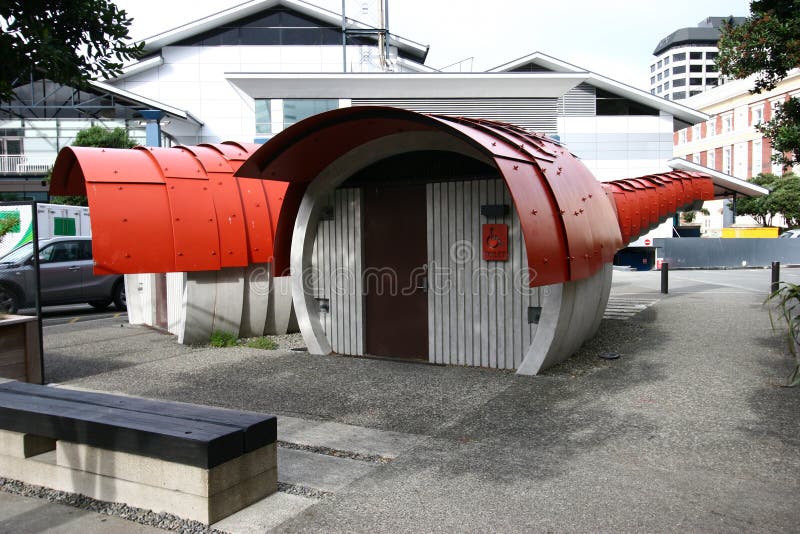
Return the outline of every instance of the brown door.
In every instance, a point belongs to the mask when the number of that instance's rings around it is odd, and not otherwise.
[[[424,184],[408,185],[393,185],[380,184],[364,186],[364,248],[365,336],[365,352],[372,355],[421,359],[428,359],[427,255],[426,200]]]

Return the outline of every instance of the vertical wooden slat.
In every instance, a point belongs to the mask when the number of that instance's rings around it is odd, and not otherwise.
[[[428,291],[427,295],[428,309],[428,358],[430,362],[436,362],[435,308],[435,293],[432,289],[431,284],[432,266],[435,265],[436,255],[435,247],[434,230],[433,190],[434,184],[426,184],[426,226],[427,244],[428,282]]]
[[[449,269],[450,285],[448,289],[449,297],[449,337],[450,341],[448,354],[446,356],[445,362],[449,364],[458,364],[458,313],[457,290],[457,274],[458,264],[455,257],[451,257],[451,247],[457,242],[456,233],[456,229],[458,217],[457,211],[456,190],[456,183],[450,182],[447,187],[448,191],[448,203],[447,207],[448,217],[448,241],[443,253],[448,257],[449,265]]]
[[[482,218],[478,218],[477,239],[479,249],[477,270],[479,285],[478,289],[479,303],[477,308],[480,312],[480,322],[481,326],[480,335],[480,366],[489,367],[489,313],[487,292],[488,290],[488,279],[480,272],[485,266],[481,256],[481,247],[480,243],[482,234],[481,223],[486,221]],[[479,184],[479,193],[478,206],[487,203],[488,199],[488,182],[482,180]]]
[[[514,367],[514,335],[517,325],[515,319],[519,317],[518,309],[514,307],[514,285],[513,280],[515,263],[513,261],[513,257],[509,255],[509,261],[504,262],[505,279],[504,280],[504,294],[503,299],[505,306],[503,329],[505,336],[504,361],[503,368],[509,369]],[[506,218],[510,228],[514,228],[515,218],[516,213],[505,183],[501,180],[497,180],[501,190],[501,195],[503,199],[503,204],[509,205],[510,211],[509,216]]]
[[[355,206],[355,215],[354,219],[355,237],[354,247],[355,257],[354,277],[355,283],[354,295],[355,299],[355,324],[356,346],[356,355],[364,355],[364,335],[363,324],[364,320],[363,305],[363,264],[362,260],[363,248],[362,232],[363,224],[362,197],[362,191],[359,187],[353,190]]]
[[[464,216],[464,182],[452,184],[454,195],[455,214],[456,218],[454,226],[455,232],[455,240],[451,245],[449,252],[455,261],[454,281],[455,281],[454,291],[457,310],[456,334],[457,338],[456,352],[451,361],[460,365],[465,365],[465,330],[464,325],[465,317],[464,278],[466,274],[465,264],[463,258],[464,230],[463,226]]]
[[[473,326],[474,320],[472,290],[472,267],[473,263],[472,256],[475,252],[475,249],[472,237],[473,218],[477,217],[479,212],[475,210],[473,203],[472,188],[472,182],[463,182],[461,185],[463,192],[464,203],[463,216],[463,234],[462,239],[471,246],[466,252],[465,260],[463,265],[464,275],[463,279],[464,283],[463,290],[465,311],[464,322],[464,359],[466,365],[473,365]]]

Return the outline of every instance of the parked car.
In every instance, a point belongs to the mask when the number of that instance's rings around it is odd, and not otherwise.
[[[791,229],[793,230],[788,230],[782,233],[779,237],[780,238],[796,238],[800,237],[800,229]]]
[[[93,267],[91,237],[56,237],[40,240],[39,245],[41,296],[41,305],[59,305],[81,303],[85,302],[98,309],[105,309],[113,302],[118,310],[126,310],[126,299],[123,275],[107,275],[97,276],[93,274]],[[21,308],[31,307],[35,305],[35,272],[33,264],[33,243],[28,243],[13,250],[0,258],[0,311],[14,313]]]

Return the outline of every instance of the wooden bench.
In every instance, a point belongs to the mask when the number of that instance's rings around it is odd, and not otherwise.
[[[269,415],[181,403],[49,387],[12,381],[0,384],[0,475],[29,483],[157,511],[164,511],[208,524],[215,522],[271,494],[277,489],[276,446],[276,418]]]

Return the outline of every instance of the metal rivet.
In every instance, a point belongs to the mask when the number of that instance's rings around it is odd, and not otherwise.
[[[178,252],[177,255],[179,256],[183,256],[183,253],[182,252]]]
[[[585,202],[586,202],[587,198],[588,197],[582,197],[582,201]]]
[[[579,215],[579,212],[578,211],[574,211],[574,215],[577,216]]]
[[[565,214],[565,210],[563,209],[559,211],[562,213],[560,214]]]
[[[543,263],[547,263],[549,262],[548,258],[543,258]]]
[[[125,256],[125,258],[129,258],[132,256],[128,253],[126,253]]]
[[[176,216],[175,221],[180,221],[180,219],[181,218],[177,217]]]
[[[589,194],[588,197],[591,198],[594,196],[591,194]]]
[[[209,222],[213,222],[213,218],[209,218],[208,220]]]
[[[534,209],[531,212],[531,214],[536,215],[538,212],[538,210]]]
[[[127,218],[123,218],[122,221],[123,222],[127,222],[128,220]]]
[[[583,213],[584,211],[584,209],[582,208],[578,210],[580,211],[578,212]]]
[[[123,190],[123,188],[124,187],[120,186],[119,185],[118,190]]]
[[[204,191],[208,189],[208,188],[204,186],[203,189]]]
[[[514,165],[513,168],[514,170],[518,170],[519,168],[519,166],[518,165]]]
[[[211,251],[211,255],[214,256],[216,255],[216,251]]]
[[[116,170],[113,171],[114,174],[118,174],[118,171]]]

